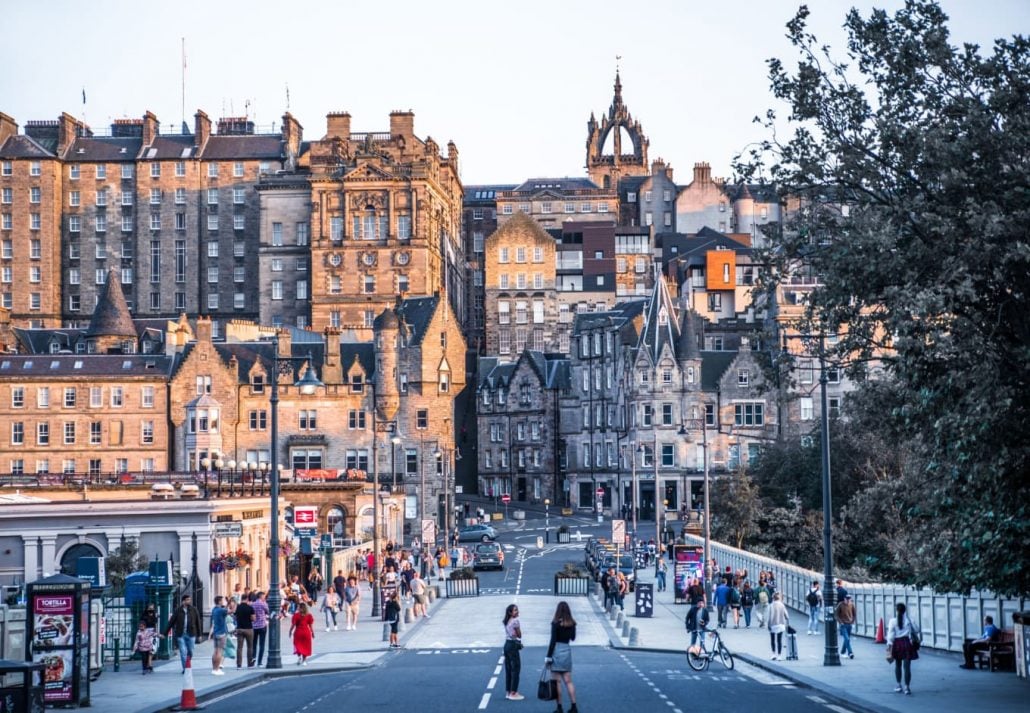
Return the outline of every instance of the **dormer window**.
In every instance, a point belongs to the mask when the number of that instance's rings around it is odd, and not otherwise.
[[[252,376],[251,385],[251,389],[253,394],[264,393],[265,387],[265,379],[264,374],[257,373]]]
[[[363,393],[364,382],[362,374],[352,374],[351,377],[351,393]]]

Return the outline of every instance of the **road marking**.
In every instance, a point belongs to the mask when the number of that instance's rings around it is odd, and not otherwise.
[[[826,704],[827,701],[817,696],[811,695],[807,695],[806,698],[816,703],[821,704]]]
[[[502,668],[502,664],[498,664],[494,671],[494,675],[497,676],[501,673]]]
[[[497,676],[493,676],[495,677],[491,677],[487,685],[487,690],[488,690],[492,691],[496,685],[498,678]]]
[[[490,693],[485,693],[482,698],[478,708],[482,710],[486,709],[490,701],[491,695]]]

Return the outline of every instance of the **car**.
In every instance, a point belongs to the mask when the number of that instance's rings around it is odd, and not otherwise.
[[[497,536],[496,530],[489,525],[481,524],[476,524],[463,527],[458,530],[458,542],[465,542],[476,541],[485,542],[489,542],[495,540]]]
[[[635,587],[635,574],[636,572],[634,559],[631,554],[621,553],[617,558],[614,552],[608,552],[597,571],[595,579],[599,580],[602,572],[614,567],[619,572],[625,575],[630,587],[630,591],[634,591]]]
[[[495,542],[482,542],[472,547],[473,556],[472,565],[474,569],[479,569],[492,567],[503,570],[504,566],[504,554],[500,545]]]

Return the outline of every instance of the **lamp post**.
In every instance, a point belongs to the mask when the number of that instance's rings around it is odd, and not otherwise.
[[[379,525],[380,493],[378,463],[378,433],[394,433],[396,422],[388,421],[379,422],[375,388],[373,384],[372,389],[372,460],[373,494],[373,598],[371,615],[374,617],[381,616],[381,603],[380,574],[382,565],[380,523]]]
[[[636,445],[636,441],[630,440],[630,447],[634,454],[632,458],[631,478],[632,482],[632,493],[631,502],[633,534],[634,540],[637,536],[637,514],[639,498],[638,485],[636,469],[636,455],[644,452],[643,445]]]
[[[391,446],[391,465],[393,481],[393,492],[396,492],[398,485],[398,475],[396,469],[396,448],[401,442],[401,438],[395,434],[390,438]]]
[[[218,482],[221,483],[222,475],[222,470],[225,465],[225,463],[220,453],[213,453],[212,456],[214,458],[213,465],[216,469]],[[230,497],[232,494],[232,489],[230,484]],[[219,489],[219,496],[221,495],[220,488]]]
[[[201,459],[200,464],[204,471],[205,498],[209,497],[208,496],[208,490],[209,472],[211,463],[211,459],[207,456],[205,456]]]
[[[231,458],[226,464],[229,470],[230,486],[230,491],[232,493],[233,481],[236,477],[237,460]],[[245,494],[243,490],[244,486],[241,478],[241,496]]]
[[[692,419],[688,421],[692,429],[700,429],[702,434],[703,476],[704,500],[703,508],[704,558],[704,584],[707,606],[712,607],[712,597],[710,593],[713,574],[711,569],[710,546],[709,488],[709,463],[707,447],[707,422],[704,417],[699,419]],[[686,423],[679,433],[686,434],[687,430]]]
[[[549,542],[549,511],[550,499],[546,497],[544,501],[545,509],[545,542]]]
[[[268,603],[271,612],[278,613],[281,606],[279,574],[279,550],[280,546],[278,502],[280,479],[280,469],[278,461],[278,408],[279,396],[278,385],[280,376],[293,376],[295,363],[306,364],[308,368],[296,385],[301,394],[310,395],[323,385],[315,375],[311,357],[280,356],[278,339],[273,339],[273,352],[270,384],[271,438],[271,495],[270,499],[271,513],[270,554],[271,566]],[[280,629],[278,616],[270,616],[268,623],[268,655],[265,667],[271,669],[282,669]],[[261,463],[262,475],[269,469],[269,463]]]
[[[824,666],[841,666],[838,648],[837,625],[834,615],[836,591],[833,580],[831,471],[827,389],[828,377],[826,364],[825,333],[821,332],[818,336],[819,375],[821,414],[820,422],[821,442],[821,475],[823,515],[824,579],[823,585],[825,638]],[[804,344],[809,344],[815,339],[815,335],[784,335],[784,346],[789,338],[802,339]]]

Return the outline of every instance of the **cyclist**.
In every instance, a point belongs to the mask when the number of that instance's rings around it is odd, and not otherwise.
[[[685,617],[685,627],[691,634],[690,647],[694,647],[703,636],[709,622],[709,616],[704,599],[699,599],[694,606],[690,608]]]

